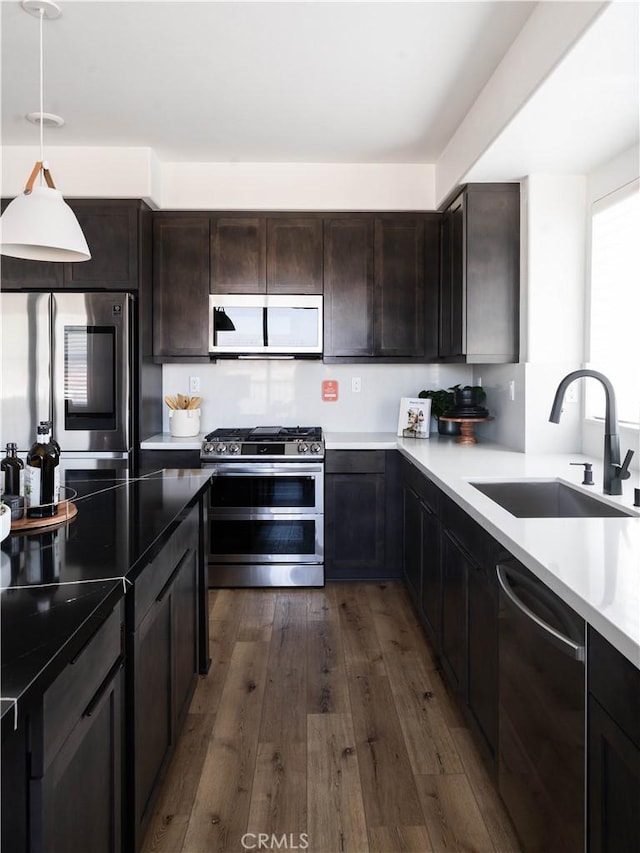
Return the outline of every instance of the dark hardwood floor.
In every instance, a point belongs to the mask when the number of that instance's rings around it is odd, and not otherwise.
[[[448,694],[401,583],[331,584],[320,590],[219,590],[210,592],[210,635],[212,663],[209,675],[200,679],[182,736],[144,843],[144,853],[242,853],[247,850],[307,850],[311,853],[399,853],[405,851],[444,853],[516,853],[520,850],[511,825],[473,747],[470,734]]]

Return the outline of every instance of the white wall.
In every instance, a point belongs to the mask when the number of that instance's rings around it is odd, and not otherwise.
[[[168,364],[163,366],[163,394],[189,393],[189,376],[200,376],[202,402],[201,431],[207,432],[221,426],[292,425],[321,425],[325,430],[342,431],[371,431],[396,432],[400,397],[418,395],[421,390],[446,388],[456,383],[469,384],[472,369],[457,365],[334,365],[313,361],[220,361],[216,363],[185,365]],[[321,383],[325,378],[339,381],[339,397],[337,402],[323,402],[321,398]],[[361,377],[361,393],[351,391],[351,377]],[[165,406],[163,430],[169,431],[168,411]]]
[[[80,148],[51,146],[46,153],[57,186],[67,197],[144,198],[156,209],[282,210],[435,210],[435,167],[430,164],[212,163],[181,163],[161,162],[150,148]],[[38,148],[5,146],[2,152],[1,177],[1,195],[11,197],[20,193],[39,153]]]

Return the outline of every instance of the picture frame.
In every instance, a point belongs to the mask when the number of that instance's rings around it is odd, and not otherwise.
[[[431,411],[431,400],[426,398],[402,397],[400,401],[397,432],[398,436],[406,438],[429,439]]]

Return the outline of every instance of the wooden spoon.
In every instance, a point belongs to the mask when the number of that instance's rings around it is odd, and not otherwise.
[[[177,400],[178,408],[183,409],[188,408],[189,401],[189,397],[186,396],[178,392],[177,396]]]
[[[175,410],[179,408],[179,407],[174,397],[170,396],[171,395],[167,395],[163,398],[165,402],[169,408]]]
[[[199,408],[201,402],[201,398],[200,396],[196,396],[190,398],[187,408],[190,409],[195,409]]]

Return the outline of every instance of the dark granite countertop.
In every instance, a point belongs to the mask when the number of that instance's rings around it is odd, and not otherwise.
[[[53,529],[11,534],[1,545],[0,615],[1,631],[0,710],[3,734],[14,727],[15,701],[19,710],[31,697],[41,694],[98,627],[140,572],[160,549],[208,482],[210,474],[202,470],[165,470],[134,479],[99,470],[68,470],[62,469],[62,481],[78,509],[75,519]]]

